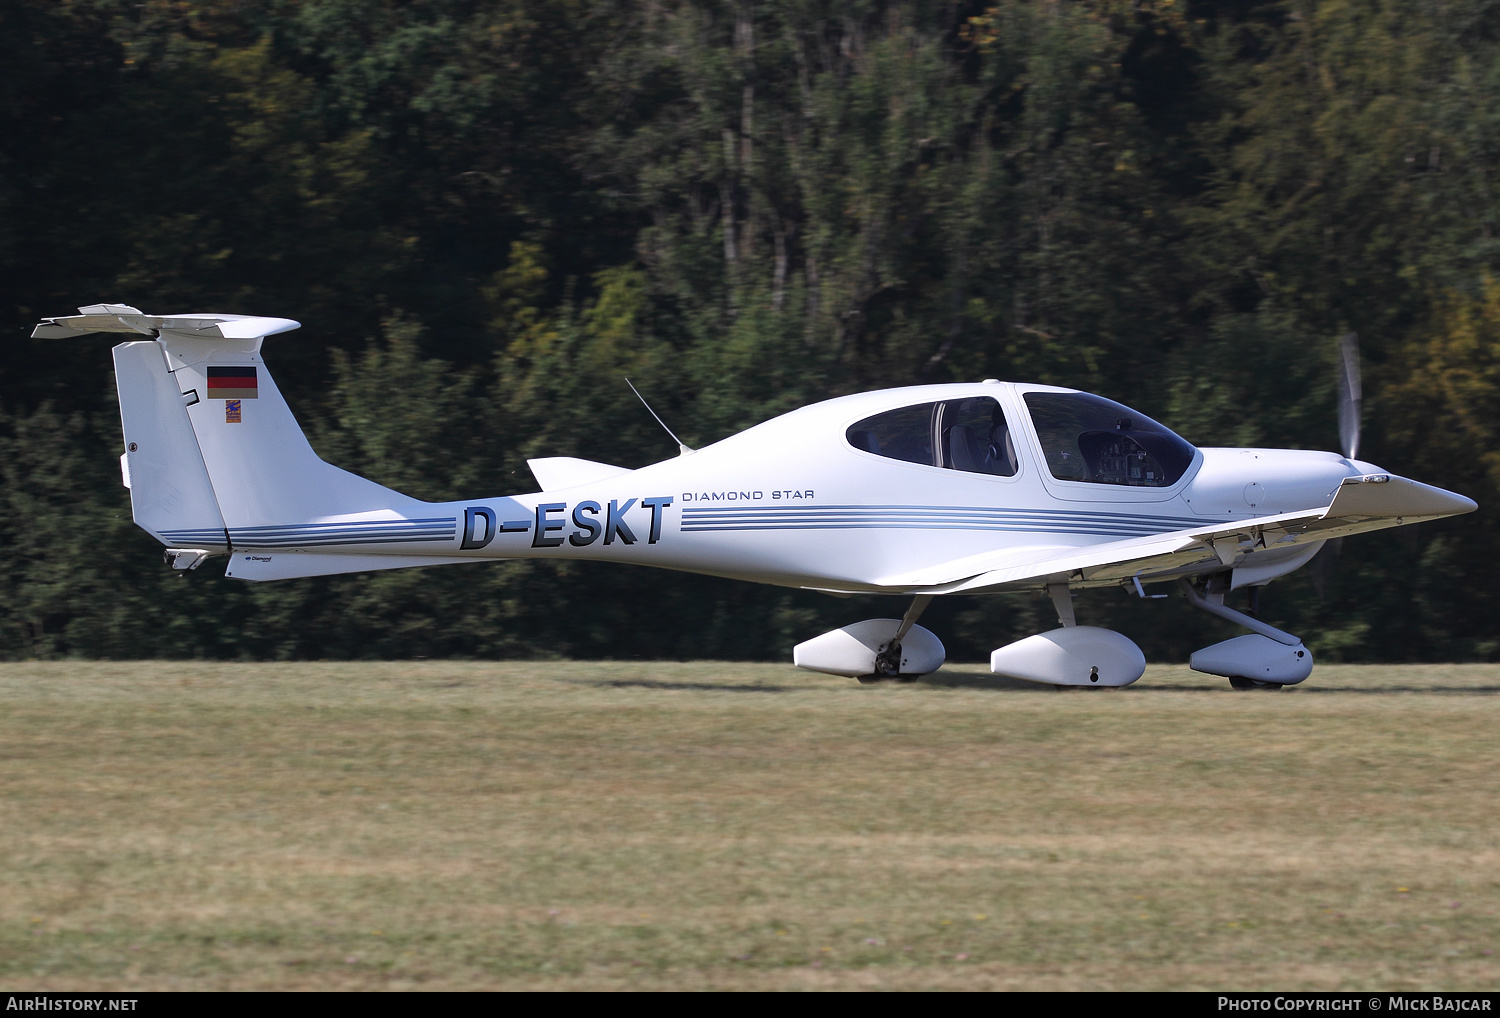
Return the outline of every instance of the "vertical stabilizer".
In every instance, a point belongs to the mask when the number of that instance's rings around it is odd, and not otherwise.
[[[198,395],[186,411],[225,522],[236,544],[244,543],[242,532],[360,515],[421,516],[425,504],[323,461],[316,455],[259,354],[260,340],[204,339],[163,330],[159,339],[179,392]]]

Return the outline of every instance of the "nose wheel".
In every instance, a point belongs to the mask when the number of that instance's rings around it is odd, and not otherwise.
[[[1225,606],[1223,589],[1211,592],[1212,577],[1201,589],[1185,578],[1181,582],[1185,596],[1194,606],[1251,630],[1252,632],[1194,652],[1189,663],[1194,670],[1227,677],[1234,690],[1281,690],[1283,686],[1303,681],[1311,672],[1313,664],[1311,653],[1303,646],[1300,638],[1277,629],[1252,616]]]

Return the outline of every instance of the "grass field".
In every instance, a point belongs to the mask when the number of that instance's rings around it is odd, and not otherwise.
[[[867,686],[775,665],[611,663],[0,664],[0,989],[407,988],[900,988],[1494,989],[1500,982],[1500,808],[1500,666],[1324,667],[1297,691],[1241,693],[1183,668],[1154,667],[1131,689],[1057,692],[994,681],[979,667],[949,667],[924,684]]]

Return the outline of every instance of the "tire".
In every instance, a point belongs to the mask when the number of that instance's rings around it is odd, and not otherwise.
[[[1234,689],[1239,691],[1256,690],[1279,691],[1283,689],[1284,684],[1238,677],[1230,677],[1229,682]]]

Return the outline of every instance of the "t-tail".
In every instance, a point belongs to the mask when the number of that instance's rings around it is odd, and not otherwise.
[[[134,521],[165,545],[164,557],[176,569],[192,569],[214,555],[231,555],[227,575],[250,579],[274,579],[471,560],[455,557],[463,511],[414,499],[323,461],[312,448],[261,358],[263,338],[300,327],[293,320],[222,314],[149,316],[130,306],[105,304],[81,308],[79,315],[45,320],[33,331],[34,338],[63,339],[103,332],[136,335],[113,349],[125,448],[121,458],[123,479],[130,492]]]

